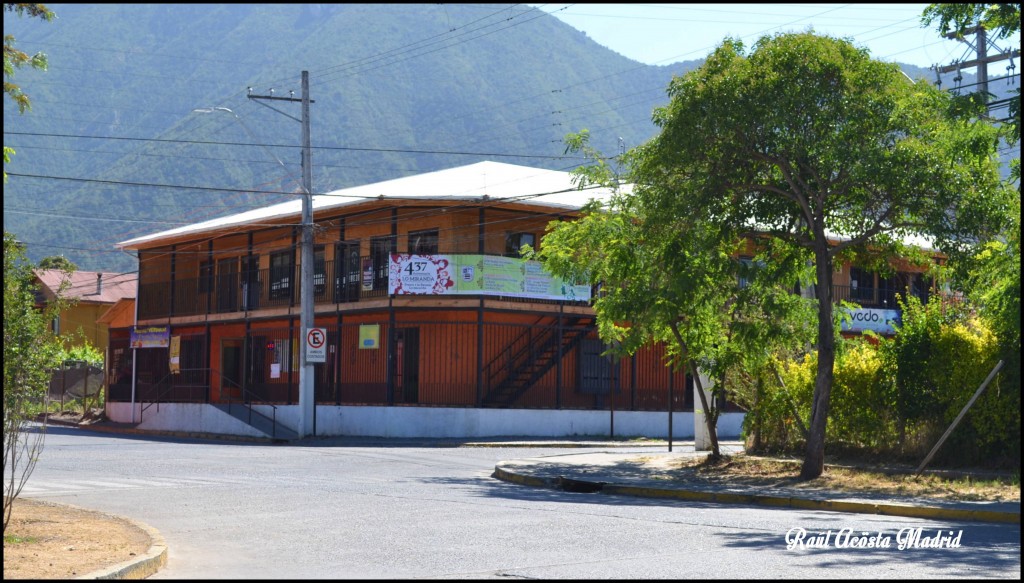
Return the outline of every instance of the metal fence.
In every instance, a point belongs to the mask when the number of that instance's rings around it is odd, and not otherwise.
[[[633,356],[616,361],[600,354],[606,349],[597,336],[591,318],[565,319],[561,325],[492,323],[420,321],[407,322],[363,321],[327,326],[326,362],[313,364],[315,401],[319,404],[552,409],[668,411],[670,393],[673,411],[693,409],[692,387],[685,374],[668,369],[663,346],[647,347]],[[183,336],[180,374],[170,374],[167,349],[139,349],[135,401],[211,402],[211,383],[226,377],[242,389],[235,395],[224,385],[219,399],[236,398],[276,404],[296,404],[299,399],[299,327],[254,327],[244,337],[238,371],[226,370],[223,362],[208,363],[209,353],[205,335]],[[131,400],[131,354],[127,340],[112,340],[109,366],[111,402]]]

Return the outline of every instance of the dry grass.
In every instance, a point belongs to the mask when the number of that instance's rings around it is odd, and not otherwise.
[[[65,579],[74,578],[136,558],[147,552],[151,544],[150,536],[145,531],[121,518],[68,506],[27,499],[17,498],[14,503],[11,521],[4,533],[3,579]]]
[[[884,468],[861,468],[827,465],[821,477],[808,481],[799,481],[800,461],[754,457],[740,454],[724,457],[715,463],[704,458],[673,459],[662,465],[662,479],[723,485],[728,484],[767,487],[787,487],[805,490],[824,490],[853,493],[863,493],[967,501],[1020,501],[1020,475],[1004,478],[982,478],[959,476],[951,477],[927,473],[915,478],[912,469],[900,471]]]

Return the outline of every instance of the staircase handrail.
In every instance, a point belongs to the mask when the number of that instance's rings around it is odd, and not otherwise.
[[[263,399],[257,394],[225,376],[219,371],[215,369],[209,369],[220,377],[222,383],[226,382],[240,390],[242,399],[241,404],[248,409],[248,422],[251,426],[252,417],[254,413],[267,419],[272,422],[271,435],[272,439],[276,439],[276,430],[278,422],[276,420],[277,405],[269,402]],[[272,412],[272,416],[268,417],[253,408],[253,403],[269,406]],[[229,413],[234,404],[239,402],[233,396],[228,396],[227,401]],[[251,395],[249,399],[244,398]]]

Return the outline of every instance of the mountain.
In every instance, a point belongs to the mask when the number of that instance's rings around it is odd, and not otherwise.
[[[655,67],[638,63],[600,45],[554,17],[525,5],[451,4],[301,4],[51,4],[57,18],[51,22],[5,15],[4,34],[15,36],[17,49],[48,54],[49,71],[17,70],[14,79],[32,99],[32,110],[22,115],[4,99],[4,144],[15,148],[4,190],[4,227],[25,242],[31,259],[62,253],[84,269],[133,271],[135,259],[112,248],[116,241],[294,197],[301,172],[301,113],[298,103],[247,99],[248,87],[254,95],[301,96],[300,73],[309,70],[313,187],[320,192],[487,160],[566,170],[579,166],[581,158],[564,155],[564,135],[588,128],[595,147],[609,155],[640,144],[655,135],[650,112],[667,102],[665,90],[671,78],[699,66],[700,60]],[[927,70],[905,68],[911,77],[930,76]]]

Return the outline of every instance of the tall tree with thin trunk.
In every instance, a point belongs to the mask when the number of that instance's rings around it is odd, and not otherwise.
[[[21,244],[10,233],[4,232],[4,317],[3,456],[4,531],[9,523],[13,503],[28,479],[42,450],[44,434],[29,427],[36,415],[45,408],[51,371],[59,364],[62,353],[61,343],[49,328],[49,324],[66,304],[59,297],[69,283],[58,290],[58,299],[41,308],[36,306],[35,293],[37,285]]]
[[[582,186],[593,181],[614,189],[616,193],[605,205],[594,203],[585,207],[580,220],[552,222],[536,255],[550,271],[566,279],[600,284],[600,291],[594,302],[600,336],[617,355],[631,355],[641,346],[656,343],[664,345],[672,367],[686,371],[693,379],[711,445],[711,458],[721,457],[716,426],[721,407],[729,393],[728,376],[762,359],[764,353],[780,343],[803,345],[809,337],[810,316],[804,299],[789,292],[805,270],[806,258],[755,245],[708,222],[667,212],[658,190],[649,190],[645,184],[632,184],[619,192],[620,177],[587,144],[587,132],[569,136],[569,150],[582,151],[596,163],[576,171]],[[741,252],[772,255],[771,263],[740,261]],[[634,162],[629,155],[623,155],[627,177]],[[702,386],[702,374],[712,381],[711,387]]]
[[[877,253],[895,255],[907,252],[902,243],[910,236],[928,236],[942,250],[962,250],[984,239],[983,226],[998,229],[1002,205],[995,154],[997,135],[990,125],[978,122],[974,112],[953,106],[949,95],[921,81],[911,82],[894,64],[877,61],[848,41],[807,33],[762,37],[748,54],[740,41],[726,40],[700,68],[673,80],[668,88],[669,104],[655,111],[654,120],[662,131],[638,150],[634,179],[662,195],[665,212],[716,225],[725,233],[746,231],[763,235],[791,248],[807,250],[814,263],[817,307],[817,370],[802,479],[819,477],[824,467],[825,437],[835,357],[836,326],[833,311],[832,281],[837,255],[870,247]]]

